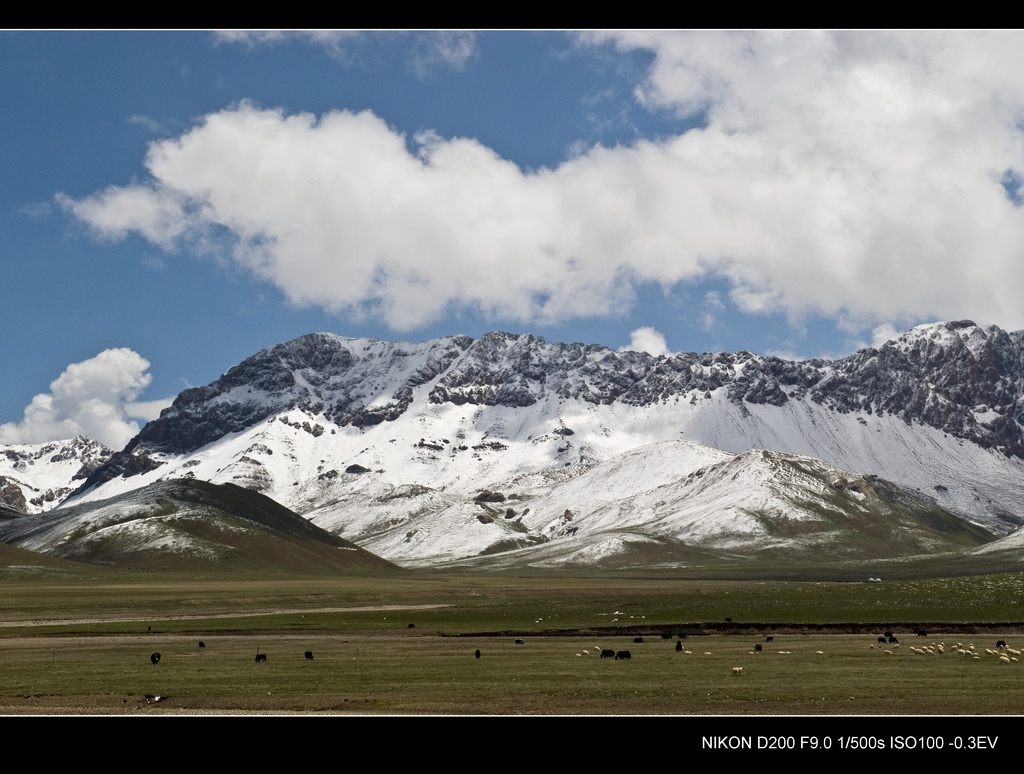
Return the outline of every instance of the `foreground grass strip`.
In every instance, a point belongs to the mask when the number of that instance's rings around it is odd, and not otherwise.
[[[1016,714],[1024,703],[1024,666],[984,653],[1001,638],[1018,650],[1024,643],[1024,626],[1013,619],[1024,599],[1020,574],[916,580],[885,584],[843,583],[696,581],[677,578],[461,576],[429,574],[410,579],[196,578],[80,579],[72,585],[44,578],[7,580],[0,604],[0,713],[182,713],[223,712],[442,713],[954,714]],[[901,648],[876,643],[882,626],[896,630]],[[631,651],[629,661],[599,658],[601,648]],[[661,639],[660,632],[689,631],[686,640]],[[955,644],[973,647],[976,657],[955,654]],[[928,637],[913,636],[921,622],[928,622]],[[820,627],[838,624],[859,632],[829,631]],[[934,652],[920,655],[911,648],[928,644]],[[764,631],[764,621],[775,622],[776,632]]]
[[[669,642],[635,644],[624,638],[595,643],[592,638],[530,638],[517,647],[512,639],[414,637],[307,638],[280,635],[268,638],[216,637],[205,641],[205,649],[182,637],[155,637],[6,639],[0,645],[0,711],[5,713],[88,712],[106,713],[295,712],[528,714],[532,713],[871,714],[1016,714],[1024,698],[1024,665],[1001,666],[996,657],[971,658],[952,653],[925,657],[905,648],[888,655],[863,635],[777,636],[771,650],[753,654],[749,638],[733,636],[705,637],[689,654],[677,652]],[[630,661],[599,658],[596,645],[632,651]],[[162,654],[159,664],[149,663],[154,650]],[[255,663],[257,648],[268,661]]]

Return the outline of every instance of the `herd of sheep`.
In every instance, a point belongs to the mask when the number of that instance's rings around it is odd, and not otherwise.
[[[978,660],[983,659],[981,654],[972,643],[965,644],[958,642],[947,650],[945,642],[933,642],[920,647],[910,646],[908,651],[918,655],[943,655],[947,653],[954,653]],[[1019,661],[1022,651],[1008,646],[1004,640],[998,640],[994,648],[985,648],[983,652],[998,659],[999,664],[1008,665]],[[599,646],[577,652],[576,656],[590,656],[592,651],[604,657],[615,655],[616,660],[629,659],[631,655],[629,651],[616,651]],[[891,648],[878,648],[886,655],[894,655],[900,647],[898,640],[890,631],[877,638],[879,644],[891,645]],[[680,640],[675,643],[675,651],[685,655],[693,655],[693,651],[685,648]],[[763,644],[758,643],[746,654],[755,656],[764,653]],[[743,675],[743,666],[732,667],[732,675]],[[778,655],[793,655],[791,650],[777,650]],[[825,652],[817,649],[813,654],[824,657]],[[633,643],[642,643],[643,639],[637,636]],[[702,653],[708,657],[714,654],[709,650]],[[873,643],[868,646],[874,651],[877,644]],[[765,641],[772,642],[774,637],[768,636]],[[516,642],[522,645],[522,639]]]

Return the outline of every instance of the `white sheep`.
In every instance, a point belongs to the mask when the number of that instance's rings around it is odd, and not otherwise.
[[[732,674],[735,675],[739,675],[743,673],[743,667],[734,667],[732,670]]]

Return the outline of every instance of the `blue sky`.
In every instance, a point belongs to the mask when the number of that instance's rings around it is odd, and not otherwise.
[[[498,329],[655,352],[739,350],[796,357],[841,356],[928,320],[969,318],[1013,330],[1024,328],[1021,181],[1024,177],[1024,36],[1020,33],[646,32],[532,32],[219,33],[206,32],[2,32],[3,81],[0,261],[0,337],[8,365],[0,374],[0,444],[37,442],[82,432],[119,446],[180,389],[209,382],[258,349],[313,331],[409,340]]]

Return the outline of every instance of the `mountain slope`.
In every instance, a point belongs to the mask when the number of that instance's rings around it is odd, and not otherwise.
[[[108,499],[0,521],[0,539],[7,544],[65,559],[113,566],[176,569],[223,569],[312,574],[382,574],[400,571],[395,566],[337,536],[324,531],[270,499],[241,487],[191,480],[175,480],[161,482]]]
[[[413,530],[394,529],[364,538],[361,544],[404,565],[457,563],[475,554],[488,557],[488,564],[551,566],[596,564],[638,566],[683,561],[697,554],[740,556],[777,561],[807,561],[881,559],[970,549],[993,540],[993,535],[939,508],[933,501],[874,476],[858,476],[810,458],[759,450],[734,455],[684,442],[665,442],[636,449],[564,482],[548,486],[524,476],[499,487],[486,502],[467,498],[415,519]]]

